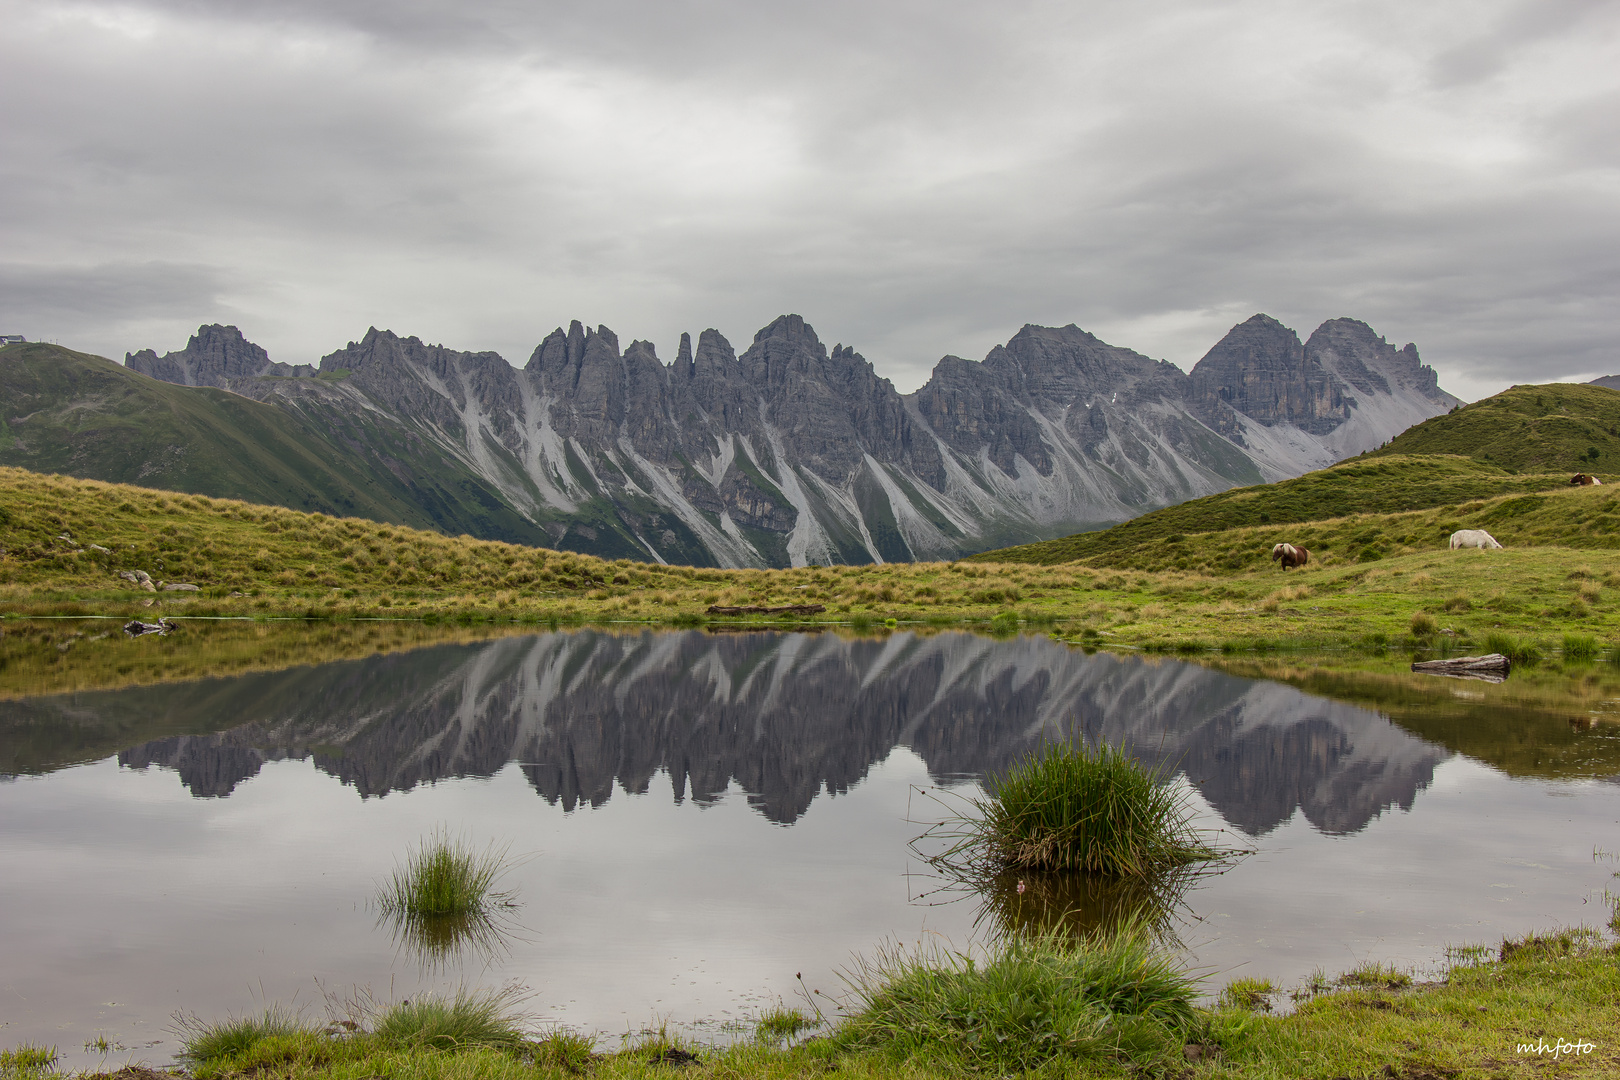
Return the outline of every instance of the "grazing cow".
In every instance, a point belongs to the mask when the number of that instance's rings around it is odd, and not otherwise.
[[[1588,486],[1601,485],[1602,481],[1592,475],[1583,473],[1577,473],[1571,479],[1570,484],[1577,486]]]
[[[1307,549],[1286,543],[1279,543],[1273,547],[1272,556],[1273,561],[1281,561],[1282,568],[1286,570],[1304,566],[1308,562],[1309,554]]]
[[[1487,532],[1483,530],[1472,529],[1455,531],[1450,538],[1450,548],[1454,550],[1465,548],[1490,549],[1500,549],[1504,547]]]

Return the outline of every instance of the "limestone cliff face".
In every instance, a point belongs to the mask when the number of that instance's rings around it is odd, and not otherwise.
[[[1449,752],[1416,738],[1369,710],[1313,697],[1284,685],[1240,679],[1194,665],[1079,652],[1034,637],[1001,642],[963,634],[850,641],[833,635],[668,633],[625,636],[584,631],[437,648],[205,685],[183,684],[60,699],[79,716],[164,715],[168,723],[206,730],[208,718],[230,716],[237,725],[221,732],[168,738],[130,748],[118,756],[127,768],[172,767],[196,796],[221,797],[272,759],[305,758],[367,797],[457,776],[489,776],[516,761],[539,796],[566,809],[607,802],[617,790],[642,794],[659,771],[670,774],[677,799],[715,800],[735,781],[760,813],[785,824],[805,814],[821,791],[846,792],[899,745],[913,750],[937,779],[993,773],[1046,740],[1103,740],[1184,774],[1230,824],[1256,836],[1301,813],[1321,832],[1353,833],[1390,806],[1408,808]]]
[[[1235,327],[1194,367],[1191,377],[1195,402],[1221,434],[1241,440],[1238,413],[1268,427],[1283,422],[1316,435],[1326,434],[1349,417],[1341,386],[1308,353],[1295,332],[1262,313]]]
[[[1294,331],[1261,314],[1233,329],[1189,374],[1078,329],[1027,326],[979,362],[947,355],[919,391],[903,396],[856,351],[839,343],[829,350],[804,318],[786,314],[759,331],[741,354],[715,329],[683,336],[670,364],[645,340],[622,345],[611,329],[574,324],[546,335],[520,370],[496,354],[463,352],[375,328],[322,360],[319,373],[277,365],[232,327],[204,326],[182,353],[130,355],[131,368],[169,381],[222,387],[280,405],[335,433],[356,453],[390,467],[430,457],[488,487],[558,546],[614,557],[737,567],[946,558],[1117,522],[1155,508],[1239,485],[1303,472],[1371,447],[1453,404],[1410,346],[1397,352],[1362,323],[1333,319],[1302,345]]]
[[[184,385],[205,386],[231,389],[234,382],[266,376],[287,377],[305,377],[314,375],[315,369],[310,365],[291,365],[272,362],[263,348],[246,340],[237,327],[213,324],[200,327],[183,351],[168,353],[160,357],[151,349],[126,354],[125,363],[130,369],[160,380]]]
[[[1434,369],[1423,365],[1412,343],[1398,351],[1362,321],[1335,318],[1322,324],[1303,345],[1295,332],[1269,316],[1257,315],[1234,328],[1192,369],[1193,406],[1202,420],[1226,438],[1245,449],[1269,481],[1296,475],[1378,446],[1406,428],[1461,404],[1459,400],[1439,389]]]

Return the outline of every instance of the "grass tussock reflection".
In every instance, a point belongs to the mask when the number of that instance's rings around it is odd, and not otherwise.
[[[1009,871],[975,884],[980,906],[975,922],[994,939],[1053,936],[1072,941],[1097,940],[1143,930],[1164,948],[1180,948],[1175,917],[1189,888],[1208,868],[1190,865],[1143,877],[1115,878],[1076,872]]]
[[[515,921],[515,894],[495,889],[499,880],[512,866],[505,847],[490,846],[480,852],[465,841],[439,831],[425,838],[378,890],[379,925],[389,925],[396,947],[415,956],[426,970],[441,970],[475,959],[488,964],[507,955],[520,930]]]

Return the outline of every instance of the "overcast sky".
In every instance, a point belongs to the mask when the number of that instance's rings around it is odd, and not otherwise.
[[[127,349],[179,349],[200,322],[235,323],[279,361],[310,362],[377,326],[463,349],[493,349],[520,365],[547,331],[574,318],[653,342],[668,361],[681,331],[717,327],[741,348],[776,314],[801,313],[828,342],[852,344],[907,393],[946,352],[977,358],[1026,323],[1069,324],[1188,369],[1232,324],[1263,310],[1306,334],[1327,317],[1361,317],[1397,345],[1413,340],[1449,390],[1471,400],[1513,383],[1620,373],[1620,4],[1566,0],[1434,2],[876,2],[420,0],[164,0],[124,3],[0,2],[0,328],[120,359]]]

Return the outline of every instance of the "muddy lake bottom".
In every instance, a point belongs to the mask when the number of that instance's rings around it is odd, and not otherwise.
[[[1450,948],[1562,925],[1603,923],[1620,845],[1620,783],[1611,767],[1615,725],[1528,717],[1504,695],[1503,739],[1559,738],[1559,776],[1488,763],[1489,750],[1413,730],[1409,693],[1398,710],[1339,700],[1182,661],[1084,652],[1047,639],[936,635],[613,633],[584,630],[457,644],[231,678],[0,701],[0,736],[14,770],[0,782],[0,1045],[55,1044],[69,1067],[172,1058],[176,1009],[212,1018],[288,1001],[319,1014],[324,1000],[366,988],[383,1001],[461,986],[524,985],[536,1017],[613,1038],[663,1023],[705,1041],[735,1038],[763,1008],[800,1002],[800,984],[837,997],[841,971],[885,942],[967,944],[995,931],[978,897],[946,894],[913,843],[946,804],[978,795],[982,778],[1051,739],[1103,739],[1173,767],[1204,827],[1253,852],[1187,890],[1172,918],[1189,966],[1207,975],[1210,994],[1235,977],[1267,977],[1285,988],[1371,960],[1432,972]],[[496,948],[426,957],[377,913],[375,892],[413,846],[435,830],[508,849],[514,862],[500,886],[515,894]],[[1457,685],[1471,716],[1487,718],[1500,687]],[[101,1036],[118,1048],[106,1056],[80,1048]]]

